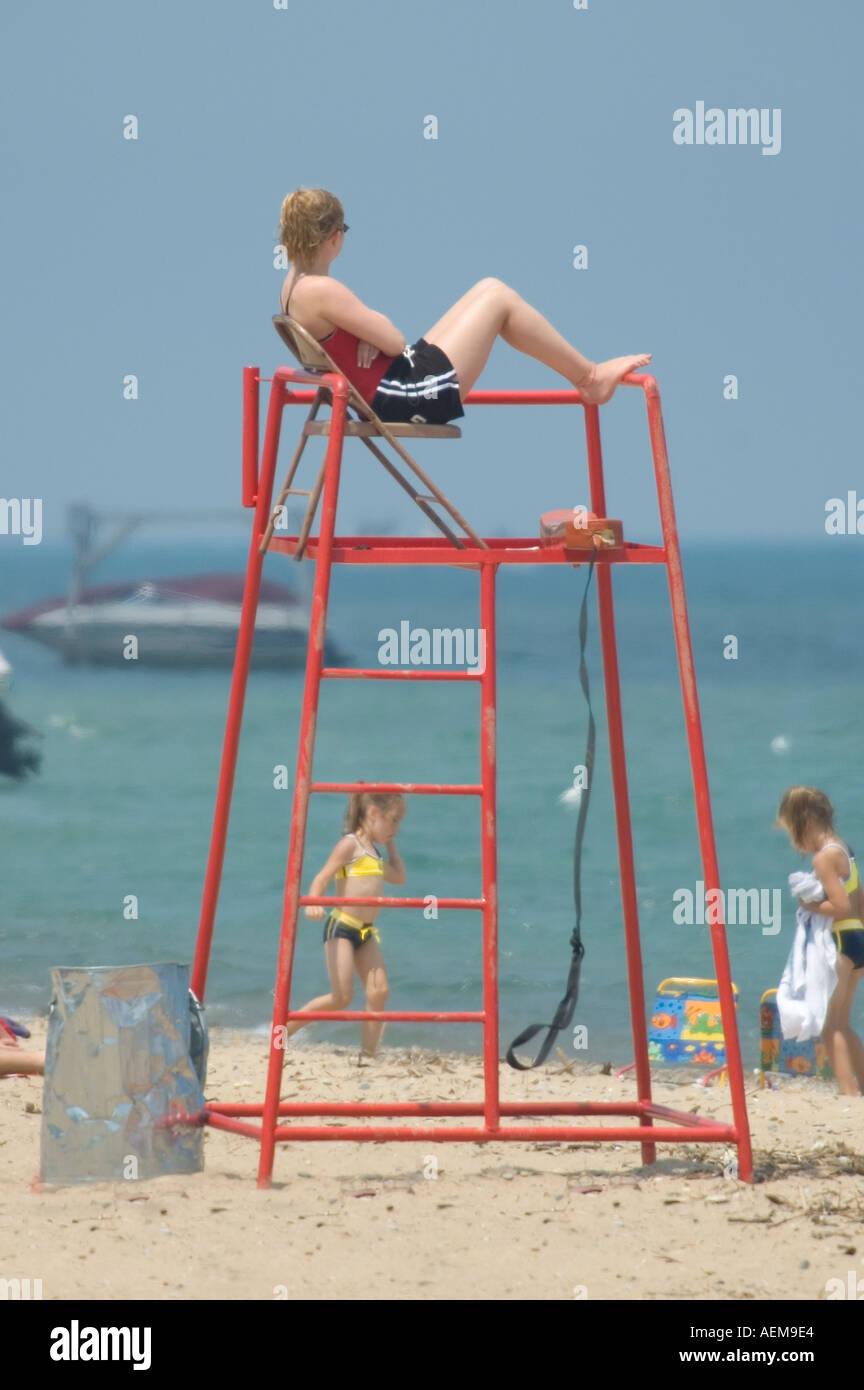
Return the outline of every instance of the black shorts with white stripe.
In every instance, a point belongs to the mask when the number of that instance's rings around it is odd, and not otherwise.
[[[378,417],[387,422],[443,424],[464,415],[455,369],[442,349],[421,337],[413,344],[407,345],[387,370],[380,382],[371,404]]]

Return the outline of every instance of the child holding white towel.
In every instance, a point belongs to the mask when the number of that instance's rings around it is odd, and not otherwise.
[[[850,1025],[850,1014],[855,991],[864,971],[864,902],[856,863],[851,850],[837,838],[833,825],[834,810],[825,792],[813,787],[796,786],[787,790],[781,799],[776,824],[786,830],[795,850],[813,855],[813,873],[824,888],[824,898],[820,901],[799,900],[808,913],[832,919],[831,933],[836,943],[837,985],[829,1001],[822,1035],[841,1095],[861,1095],[864,1091],[864,1045]]]
[[[802,1042],[821,1037],[824,1032],[829,1003],[838,986],[836,943],[832,934],[833,918],[816,914],[809,904],[817,905],[826,898],[824,887],[814,873],[795,871],[787,877],[792,897],[798,900],[794,939],[776,994],[778,1016],[783,1038]]]

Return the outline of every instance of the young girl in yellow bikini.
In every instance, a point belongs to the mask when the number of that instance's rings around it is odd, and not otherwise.
[[[812,912],[835,919],[832,934],[837,947],[837,985],[829,1003],[822,1035],[841,1095],[859,1095],[864,1093],[864,1045],[849,1023],[854,994],[864,971],[864,899],[854,856],[850,848],[838,838],[833,827],[834,809],[824,792],[812,787],[796,786],[787,790],[781,799],[776,825],[786,830],[795,849],[813,855],[813,870],[825,889],[825,901],[801,903]]]
[[[360,792],[349,796],[344,835],[310,885],[309,896],[326,896],[331,879],[337,880],[334,896],[367,897],[383,896],[383,883],[402,884],[406,882],[406,869],[394,841],[406,809],[403,795],[392,793]],[[354,970],[364,985],[368,1011],[383,1011],[390,991],[376,923],[379,907],[353,904],[349,909],[307,905],[306,916],[313,920],[325,920],[323,938],[331,991],[307,1003],[301,1011],[347,1010],[351,1005]],[[375,1020],[363,1022],[361,1062],[375,1055],[384,1024]],[[307,1024],[295,1019],[285,1029],[286,1038]],[[376,841],[383,845],[387,857],[380,853]]]

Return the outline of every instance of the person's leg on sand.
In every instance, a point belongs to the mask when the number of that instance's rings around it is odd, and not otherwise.
[[[354,947],[350,940],[343,938],[334,938],[324,943],[326,962],[331,984],[330,993],[317,997],[302,1007],[301,1012],[336,1010],[344,1010],[350,1006],[353,990]],[[291,1037],[298,1029],[308,1025],[302,1020],[293,1020],[285,1026],[285,1038]]]
[[[389,987],[384,959],[377,941],[370,939],[355,952],[355,965],[357,974],[364,986],[366,997],[366,1008],[371,1011],[383,1011],[389,996]],[[362,1049],[361,1058],[371,1059],[375,1056],[384,1026],[383,1022],[370,1020],[363,1023]]]
[[[848,1051],[852,1067],[860,1090],[864,1095],[864,1043],[848,1022],[847,1013],[847,1025],[844,1031]],[[864,968],[859,967],[853,971],[849,1000],[849,1013],[851,1008],[857,986],[864,974]]]
[[[841,1095],[861,1095],[862,1090],[857,1079],[853,1059],[853,1051],[849,1045],[849,1016],[854,995],[860,973],[854,969],[852,961],[846,956],[838,953],[837,960],[838,983],[829,1003],[822,1035]]]
[[[0,1076],[19,1074],[28,1075],[44,1074],[44,1058],[42,1054],[23,1050],[18,1044],[10,1040],[0,1043]]]

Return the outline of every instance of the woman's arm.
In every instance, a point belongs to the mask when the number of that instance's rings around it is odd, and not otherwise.
[[[348,863],[353,856],[355,848],[355,842],[352,836],[346,835],[337,844],[321,871],[311,881],[307,896],[325,896],[327,887],[338,869]],[[327,912],[323,905],[306,905],[305,910],[306,916],[313,920],[322,920]]]
[[[315,292],[315,307],[323,318],[355,335],[359,339],[374,346],[386,355],[395,356],[401,352],[406,342],[405,337],[386,316],[369,308],[343,284],[329,276],[316,277]]]

